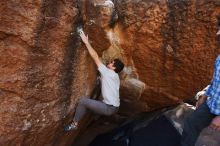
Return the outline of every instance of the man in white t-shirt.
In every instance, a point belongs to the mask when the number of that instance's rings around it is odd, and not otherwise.
[[[98,55],[96,51],[93,49],[88,40],[88,36],[85,36],[84,32],[80,30],[80,36],[82,40],[86,46],[89,52],[89,53],[96,64],[101,75],[101,90],[103,99],[102,101],[98,101],[93,99],[87,98],[82,98],[79,102],[76,109],[75,115],[72,122],[69,125],[65,126],[64,130],[67,131],[76,130],[78,126],[78,123],[85,114],[87,109],[88,109],[98,114],[103,115],[111,115],[117,112],[118,108],[120,105],[119,92],[120,80],[118,74],[118,73],[122,71],[124,67],[124,65],[119,59],[115,59],[107,65],[107,67],[103,64]]]

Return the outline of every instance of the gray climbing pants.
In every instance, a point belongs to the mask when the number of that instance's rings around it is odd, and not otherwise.
[[[87,109],[95,113],[102,115],[106,115],[108,116],[113,114],[117,112],[118,111],[118,107],[117,107],[110,105],[104,103],[104,102],[88,98],[82,98],[79,102],[76,109],[75,115],[73,119],[73,121],[78,122],[81,120],[81,119],[85,114],[87,110]]]

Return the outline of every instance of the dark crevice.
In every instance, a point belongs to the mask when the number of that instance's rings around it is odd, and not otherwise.
[[[125,27],[127,27],[131,24],[127,24],[125,20],[126,20],[126,14],[125,16],[127,9],[126,11],[127,5],[126,1],[116,0],[112,0],[114,4],[115,8],[114,7],[114,11],[112,15],[112,18],[109,25],[110,25],[110,28],[113,28],[116,23],[120,23]],[[123,7],[121,6],[122,4],[123,6]]]
[[[74,78],[76,78],[74,75],[74,68],[78,67],[77,66],[77,55],[79,47],[80,42],[80,38],[77,30],[83,26],[83,22],[80,10],[80,6],[81,4],[80,0],[78,0],[76,6],[77,9],[78,7],[79,13],[74,17],[77,17],[73,19],[72,28],[72,32],[69,37],[67,41],[67,44],[65,49],[64,58],[64,62],[62,65],[62,67],[60,73],[61,77],[58,82],[58,89],[59,103],[57,103],[60,109],[61,109],[59,115],[60,115],[60,119],[62,119],[66,117],[72,94],[72,89]],[[54,139],[53,146],[59,145],[59,137],[62,137],[62,132],[60,132],[60,129],[58,129],[55,134],[56,135]],[[61,128],[64,124],[64,120],[61,120]]]
[[[74,20],[72,26],[72,32],[69,37],[67,41],[67,43],[64,55],[64,62],[62,66],[60,74],[61,74],[61,77],[59,81],[59,96],[61,99],[64,105],[64,109],[68,108],[67,107],[66,103],[68,103],[72,94],[72,89],[73,81],[75,77],[74,76],[73,68],[78,64],[74,64],[77,62],[77,52],[80,40],[78,32],[78,28],[81,28],[83,24],[81,13],[79,12],[75,19]],[[64,118],[66,114],[67,113],[63,111],[61,114]]]
[[[109,21],[109,26],[110,28],[114,28],[117,23],[119,19],[118,18],[118,10],[119,12],[117,5],[118,7],[117,0],[112,0],[112,1],[114,4],[114,8],[112,13],[110,23]]]

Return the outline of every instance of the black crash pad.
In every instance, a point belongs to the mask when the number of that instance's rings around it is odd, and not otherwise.
[[[181,136],[169,120],[164,116],[162,115],[158,117],[149,122],[149,124],[144,127],[137,129],[139,130],[134,130],[135,128],[134,127],[140,124],[136,121],[132,123],[129,123],[118,128],[110,132],[103,134],[99,135],[93,140],[89,146],[179,146],[180,144],[180,140]]]

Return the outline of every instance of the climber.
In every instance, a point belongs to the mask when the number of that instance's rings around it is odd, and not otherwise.
[[[107,65],[107,67],[103,64],[98,55],[96,51],[93,49],[88,40],[88,34],[86,37],[83,31],[82,30],[79,32],[81,38],[83,42],[86,46],[90,55],[96,64],[101,75],[101,89],[103,100],[101,101],[96,100],[88,98],[82,98],[79,102],[76,109],[74,118],[73,119],[70,124],[69,124],[64,127],[64,131],[68,131],[75,130],[78,128],[78,123],[85,114],[87,109],[88,109],[95,113],[102,115],[111,115],[118,111],[119,105],[120,105],[119,92],[120,81],[118,73],[122,71],[124,67],[124,65],[121,60],[117,59],[115,59]]]
[[[190,115],[185,119],[184,124],[183,132],[181,142],[181,146],[194,146],[198,137],[199,137],[200,133],[204,128],[208,126],[216,130],[220,130],[220,87],[219,89],[220,83],[220,54],[215,61],[214,72],[212,80],[210,86],[208,86],[206,91],[205,91],[203,95],[200,95],[198,100],[196,104],[196,110]],[[218,31],[216,34],[219,38],[220,32],[220,20],[218,26]]]

